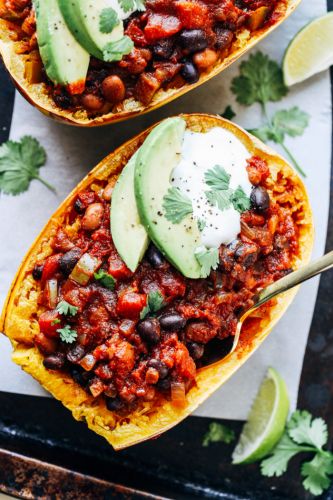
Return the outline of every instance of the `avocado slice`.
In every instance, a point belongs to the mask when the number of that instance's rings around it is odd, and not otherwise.
[[[68,27],[78,42],[92,55],[99,59],[103,59],[103,48],[110,42],[121,39],[124,33],[123,24],[121,19],[111,33],[103,33],[100,29],[100,22],[102,10],[112,8],[118,15],[119,20],[121,16],[121,11],[117,0],[85,0],[57,0],[60,8]]]
[[[70,93],[82,93],[84,89],[90,58],[89,53],[79,45],[71,33],[66,24],[58,5],[57,0],[34,0],[34,5],[36,14],[37,32],[37,36],[41,57],[47,74],[51,81],[56,84],[67,86]]]
[[[112,194],[111,207],[111,232],[113,241],[120,256],[130,270],[134,272],[144,255],[149,243],[149,239],[146,231],[140,220],[139,214],[137,208],[134,190],[134,175],[137,155],[137,151],[131,158],[123,170],[117,181]]]
[[[165,216],[163,205],[165,196],[171,186],[170,181],[173,169],[179,163],[186,123],[182,118],[171,118],[164,121],[154,128],[139,150],[136,163],[134,183],[137,206],[141,222],[145,227],[150,238],[170,262],[186,277],[195,279],[201,277],[201,268],[195,256],[195,249],[201,245],[201,238],[196,222],[190,213],[178,223],[170,222]]]

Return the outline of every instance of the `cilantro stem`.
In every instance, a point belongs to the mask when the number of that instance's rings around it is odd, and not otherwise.
[[[302,176],[306,178],[307,176],[303,169],[300,166],[295,158],[291,152],[284,143],[285,142],[279,142],[279,143],[289,158],[293,164],[295,168]]]
[[[54,193],[56,194],[56,189],[50,184],[42,178],[40,176],[36,175],[33,178],[39,181],[44,185],[50,190]]]

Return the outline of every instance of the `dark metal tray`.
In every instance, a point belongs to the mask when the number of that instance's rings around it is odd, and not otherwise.
[[[230,465],[230,457],[233,446],[217,443],[203,449],[202,440],[211,419],[190,417],[173,429],[159,438],[119,452],[114,452],[103,439],[88,430],[84,424],[75,422],[68,411],[57,401],[50,399],[0,393],[0,491],[26,498],[90,499],[95,500],[113,498],[167,498],[186,499],[196,497],[202,498],[271,500],[308,498],[301,484],[297,459],[293,460],[287,474],[278,479],[268,479],[261,476],[257,465],[237,467]],[[298,406],[326,419],[329,425],[330,435],[333,435],[333,309],[332,305],[333,289],[332,275],[326,274],[322,278],[304,362],[299,395]],[[8,138],[15,91],[2,67],[0,73],[0,143]],[[327,241],[327,250],[333,249],[333,228],[330,223]],[[228,420],[227,425],[239,433],[242,423]],[[330,220],[333,221],[333,175],[331,181],[331,197]],[[333,487],[330,492],[324,494],[322,498],[333,499]],[[329,0],[329,8],[333,11],[333,0]]]

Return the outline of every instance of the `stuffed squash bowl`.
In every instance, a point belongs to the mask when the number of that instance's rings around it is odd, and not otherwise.
[[[2,315],[2,329],[13,344],[13,360],[36,379],[71,411],[77,420],[84,420],[90,428],[107,439],[115,449],[123,448],[160,434],[175,425],[191,413],[230,377],[251,355],[264,340],[293,299],[295,291],[288,292],[262,307],[246,321],[236,351],[224,358],[231,346],[239,314],[251,305],[255,292],[309,261],[313,239],[312,213],[303,183],[286,161],[236,125],[221,118],[208,115],[185,115],[165,120],[137,136],[109,155],[82,181],[57,210],[29,251],[15,278]]]
[[[67,123],[83,126],[93,126],[111,123],[141,114],[165,104],[218,74],[285,20],[301,0],[252,0],[212,2],[200,0],[101,0],[92,3],[85,0],[68,1],[64,0],[0,0],[0,53],[7,69],[20,92],[35,106],[45,114]]]

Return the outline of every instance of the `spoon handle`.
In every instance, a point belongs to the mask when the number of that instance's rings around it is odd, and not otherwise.
[[[270,285],[261,291],[257,296],[253,309],[255,309],[277,295],[286,291],[319,274],[333,267],[333,251],[330,251],[329,253],[311,262],[298,270],[294,271]]]

